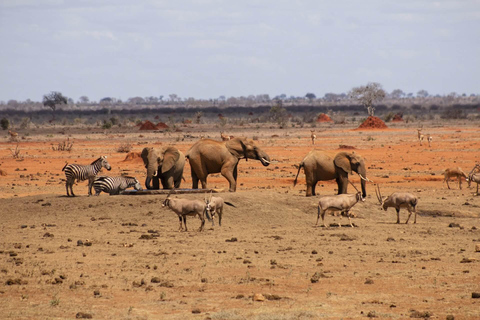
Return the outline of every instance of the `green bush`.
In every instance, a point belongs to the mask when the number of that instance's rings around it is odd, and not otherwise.
[[[9,128],[10,124],[9,120],[5,118],[1,119],[0,123],[1,127],[3,130],[7,130]]]
[[[104,121],[102,128],[105,129],[111,129],[112,127],[112,122],[108,121]]]

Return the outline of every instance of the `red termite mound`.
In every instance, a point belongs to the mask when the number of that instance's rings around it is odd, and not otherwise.
[[[156,124],[156,127],[159,129],[165,129],[170,127],[166,124],[162,122],[160,122]]]
[[[316,121],[319,122],[333,122],[333,120],[326,114],[323,113],[318,116]]]
[[[392,120],[392,122],[401,122],[405,121],[403,119],[403,115],[401,114],[397,114],[399,113],[395,114]]]
[[[358,128],[359,129],[384,129],[388,128],[384,122],[384,121],[377,117],[373,116],[369,116]]]
[[[139,130],[158,130],[158,127],[151,122],[147,120],[147,121],[144,122],[141,126]]]
[[[138,159],[142,161],[141,154],[140,152],[129,152],[126,156],[124,160],[123,160],[124,162],[129,161],[133,161]]]

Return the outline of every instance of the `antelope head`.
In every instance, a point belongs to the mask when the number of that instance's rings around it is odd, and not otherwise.
[[[376,195],[382,209],[383,208],[386,212],[387,208],[385,205],[385,202],[388,197],[382,197],[382,196],[379,185],[377,183],[376,187],[375,192],[376,190]]]
[[[172,189],[168,194],[164,201],[162,203],[162,207],[166,207],[166,206],[168,207],[170,200],[170,196],[173,192],[174,189]]]
[[[363,198],[361,191],[359,191],[353,183],[349,180],[348,180],[351,185],[353,186],[357,193],[356,192],[356,197],[357,201],[361,201],[363,202],[367,199]]]

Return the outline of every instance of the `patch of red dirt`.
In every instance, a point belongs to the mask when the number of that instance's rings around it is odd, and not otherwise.
[[[139,130],[158,130],[158,127],[151,122],[147,120],[147,121],[144,122],[141,126]]]
[[[384,121],[377,117],[373,116],[369,116],[358,128],[359,129],[384,129],[388,128],[384,122]]]
[[[159,129],[165,129],[170,127],[166,124],[162,122],[160,122],[156,124],[156,127]]]
[[[333,121],[327,114],[323,113],[321,114],[317,117],[316,123],[317,122],[333,122]]]

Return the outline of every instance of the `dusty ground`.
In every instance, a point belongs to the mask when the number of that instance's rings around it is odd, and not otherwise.
[[[381,184],[384,195],[397,190],[411,191],[419,197],[417,224],[397,225],[394,210],[380,212],[372,184],[367,186],[368,200],[354,207],[356,227],[315,227],[317,197],[306,198],[303,171],[296,189],[292,182],[298,170],[294,167],[312,147],[309,128],[276,129],[251,127],[225,130],[227,134],[258,137],[258,143],[276,162],[266,168],[256,161],[240,162],[238,192],[221,194],[238,208],[226,207],[222,226],[207,227],[205,232],[198,233],[199,219],[188,218],[189,232],[179,233],[176,214],[160,207],[164,195],[87,197],[87,182],[75,184],[76,198],[65,198],[63,167],[66,161],[86,164],[106,154],[113,168],[109,175],[128,173],[144,180],[142,160],[123,161],[126,154],[115,151],[120,145],[130,143],[138,153],[146,146],[174,144],[184,152],[202,135],[219,139],[219,132],[186,127],[177,133],[148,133],[126,128],[108,133],[56,128],[19,132],[20,159],[11,157],[16,146],[3,131],[0,140],[0,169],[8,174],[0,177],[0,308],[3,319],[68,319],[91,316],[95,319],[257,319],[377,318],[400,319],[413,317],[443,319],[452,314],[457,319],[479,319],[480,299],[472,298],[472,293],[480,293],[480,253],[474,250],[480,243],[480,200],[464,181],[462,191],[454,181],[448,191],[441,174],[446,167],[459,166],[468,172],[480,159],[480,129],[477,123],[433,123],[424,125],[424,132],[434,136],[431,148],[416,141],[416,127],[400,123],[387,130],[360,131],[328,124],[317,126],[317,146],[336,155],[340,144],[352,146],[367,160],[369,178]],[[209,187],[227,188],[227,181],[218,175],[209,179]],[[336,185],[326,181],[316,189],[322,194],[334,194]],[[74,144],[71,152],[51,150],[68,138]],[[347,224],[347,218],[327,216],[326,224]],[[187,163],[184,187],[191,186],[190,169]],[[265,301],[253,301],[254,294],[263,294]],[[189,198],[204,198],[200,195],[184,195]],[[402,211],[400,220],[405,221],[407,215]]]

